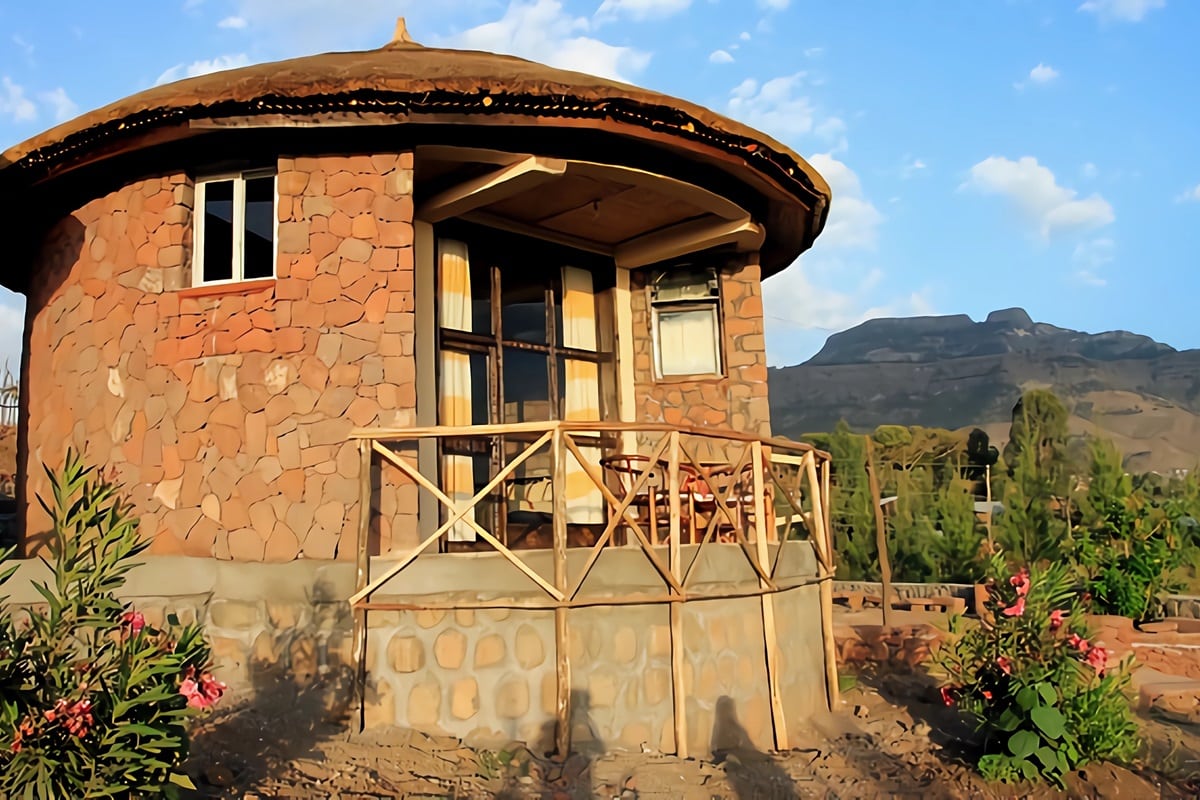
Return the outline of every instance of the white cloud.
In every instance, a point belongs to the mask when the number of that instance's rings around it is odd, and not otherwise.
[[[739,35],[739,39],[742,41],[751,41],[751,34],[747,31],[742,31]]]
[[[829,335],[874,318],[885,317],[924,315],[935,313],[926,289],[900,294],[889,294],[884,273],[877,268],[858,268],[842,262],[807,254],[764,284],[764,316],[769,362],[775,366],[799,363],[815,354]]]
[[[1060,73],[1051,66],[1040,63],[1032,69],[1029,74],[1029,78],[1035,83],[1040,84],[1045,84],[1053,81],[1059,77]]]
[[[1092,13],[1102,20],[1107,20],[1130,22],[1139,22],[1151,11],[1165,7],[1165,0],[1087,0],[1078,7],[1078,11]]]
[[[37,109],[35,103],[26,96],[24,88],[20,85],[15,83],[7,76],[3,76],[0,80],[0,115],[7,115],[15,122],[25,122],[34,120],[37,116]]]
[[[1080,199],[1077,191],[1060,186],[1052,171],[1038,163],[1034,157],[1026,156],[1016,161],[993,156],[974,165],[963,187],[972,188],[986,194],[999,194],[1007,197],[1021,214],[1034,224],[1043,239],[1064,231],[1098,228],[1111,223],[1116,218],[1111,206],[1099,193]]]
[[[247,20],[243,17],[233,15],[221,19],[218,23],[218,27],[224,29],[232,29],[236,30],[245,29],[248,25]]]
[[[156,80],[154,84],[159,85],[185,78],[189,78],[248,65],[249,59],[245,53],[220,55],[212,59],[200,60],[187,64],[180,63],[164,71]]]
[[[75,116],[78,111],[78,105],[70,98],[61,86],[51,91],[41,93],[38,98],[46,105],[51,106],[56,121],[63,121]]]
[[[1071,258],[1077,267],[1074,277],[1083,284],[1095,287],[1104,287],[1108,281],[1099,274],[1100,267],[1113,261],[1115,257],[1115,243],[1111,238],[1101,237],[1078,243],[1075,247]]]
[[[722,49],[718,49],[710,54],[708,60],[712,63],[723,64],[734,63],[734,58],[730,53]]]
[[[499,20],[472,28],[450,38],[450,44],[457,47],[507,53],[522,56],[554,66],[627,81],[646,67],[651,54],[626,46],[615,46],[585,35],[591,29],[587,17],[575,17],[565,12],[560,0],[513,0]]]
[[[0,376],[6,367],[15,376],[19,376],[23,344],[24,322],[24,296],[0,288]]]
[[[918,172],[926,169],[928,164],[919,158],[912,158],[906,157],[905,162],[901,169],[901,178],[906,179],[911,178]]]
[[[819,153],[809,157],[808,161],[826,180],[830,185],[833,197],[827,222],[814,247],[817,252],[824,253],[835,250],[873,250],[877,244],[879,227],[884,220],[883,214],[864,196],[859,178],[852,169],[829,153]]]
[[[814,135],[839,150],[845,147],[845,124],[839,117],[822,115],[813,105],[809,97],[798,93],[805,79],[805,73],[801,72],[788,76],[776,77],[761,84],[749,77],[732,90],[728,108],[730,116],[776,137],[794,143],[798,138]]]
[[[1176,197],[1176,202],[1200,202],[1200,182],[1197,185],[1186,190]]]
[[[11,40],[19,49],[23,51],[27,60],[31,60],[33,56],[35,49],[34,45],[18,34],[12,34]]]
[[[1099,173],[1098,167],[1093,162],[1086,162],[1080,167],[1080,172],[1083,177],[1089,179],[1093,179],[1097,177]]]
[[[662,18],[667,17],[685,10],[690,4],[691,0],[603,0],[595,15],[598,20],[614,19],[618,17],[624,17],[640,21],[648,19]]]
[[[813,59],[821,57],[824,53],[824,47],[810,47],[803,50],[803,55],[807,58]]]
[[[776,11],[787,9],[790,4],[790,0],[758,0],[758,5],[763,8]]]

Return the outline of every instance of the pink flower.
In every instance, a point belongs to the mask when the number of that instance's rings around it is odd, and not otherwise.
[[[955,702],[950,689],[947,687],[942,687],[940,690],[942,701],[946,707],[954,706]]]
[[[1063,611],[1057,609],[1050,612],[1049,629],[1051,631],[1056,631],[1062,626],[1065,615]]]
[[[122,625],[127,626],[135,637],[145,628],[145,620],[144,615],[140,612],[134,611],[124,612],[121,618]]]
[[[984,699],[990,701],[993,697],[993,693],[987,690],[983,690],[982,695]]]
[[[1030,582],[1029,573],[1027,568],[1023,568],[1019,573],[1010,578],[1010,584],[1016,588],[1016,592],[1019,598],[1023,598],[1027,593],[1030,587]]]
[[[996,660],[997,666],[1007,675],[1012,675],[1012,665],[1010,660],[1004,656],[999,656]]]
[[[208,672],[203,672],[198,681],[191,677],[194,673],[193,669],[189,668],[179,687],[179,693],[187,698],[189,707],[200,709],[211,707],[222,697],[227,688],[225,684],[217,680]]]
[[[1086,655],[1086,662],[1096,670],[1098,676],[1102,676],[1107,666],[1108,654],[1104,647],[1094,647]]]
[[[1091,648],[1090,642],[1076,634],[1072,633],[1067,641],[1070,646],[1074,647],[1081,653],[1086,654]]]
[[[1015,604],[1011,607],[1004,609],[1002,613],[1003,615],[1011,617],[1019,617],[1023,615],[1025,608],[1025,596],[1019,596]]]

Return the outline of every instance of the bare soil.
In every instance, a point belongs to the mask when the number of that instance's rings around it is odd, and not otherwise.
[[[189,769],[203,798],[292,798],[296,800],[416,797],[462,798],[497,797],[510,800],[596,798],[787,800],[795,798],[960,798],[1061,797],[1132,798],[1200,796],[1200,728],[1151,718],[1143,720],[1148,745],[1143,760],[1132,770],[1107,764],[1093,765],[1070,776],[1065,792],[1044,786],[999,786],[986,784],[970,766],[974,739],[970,726],[938,702],[931,684],[914,674],[864,674],[845,694],[844,710],[819,720],[809,729],[791,732],[793,750],[769,755],[746,746],[729,749],[710,759],[683,759],[655,753],[579,753],[561,761],[514,744],[497,752],[466,747],[457,739],[398,729],[349,735],[346,721],[326,718],[318,691],[297,693],[282,685],[262,703],[229,708],[199,726]]]

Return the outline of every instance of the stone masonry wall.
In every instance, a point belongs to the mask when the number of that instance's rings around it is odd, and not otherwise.
[[[29,361],[22,401],[25,405],[26,549],[34,551],[47,523],[34,497],[48,488],[40,464],[58,466],[68,445],[82,452],[87,462],[104,466],[128,491],[156,552],[248,561],[350,558],[357,514],[359,466],[356,445],[345,440],[353,426],[413,424],[415,416],[412,220],[412,155],[406,154],[280,159],[278,165],[279,222],[277,279],[228,286],[191,288],[193,184],[183,173],[140,180],[90,202],[59,223],[48,236],[29,296]],[[383,493],[378,545],[391,547],[392,524],[416,529],[398,508],[415,508],[415,487]]]
[[[722,357],[726,375],[709,379],[683,380],[659,380],[655,378],[648,293],[645,286],[649,274],[644,270],[632,272],[630,286],[634,343],[634,371],[638,421],[673,424],[687,423],[701,427],[710,426],[766,436],[770,433],[760,268],[756,263],[724,269],[721,273],[721,296],[723,323]]]

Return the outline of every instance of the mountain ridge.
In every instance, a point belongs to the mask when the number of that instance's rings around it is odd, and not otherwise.
[[[869,429],[883,423],[952,428],[983,427],[996,439],[1005,437],[1012,407],[1026,388],[1052,388],[1071,410],[1071,431],[1111,437],[1126,456],[1129,469],[1165,471],[1195,467],[1200,448],[1200,350],[1180,350],[1127,330],[1093,334],[1033,321],[1022,308],[995,310],[979,323],[964,315],[875,319],[830,336],[822,350],[803,364],[769,370],[772,423],[777,434],[797,438],[807,432],[829,430],[842,418],[857,429]]]

